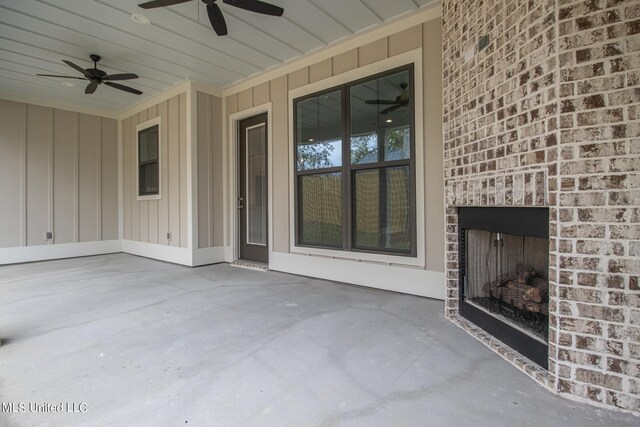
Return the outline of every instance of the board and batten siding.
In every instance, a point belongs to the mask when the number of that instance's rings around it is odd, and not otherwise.
[[[271,102],[273,154],[270,165],[273,182],[273,209],[271,216],[273,223],[273,252],[290,253],[290,229],[293,223],[289,210],[289,176],[291,165],[291,149],[289,139],[289,119],[288,92],[295,89],[419,48],[423,49],[423,76],[415,76],[423,80],[424,128],[415,130],[424,133],[424,150],[425,226],[425,270],[443,273],[445,268],[444,251],[441,243],[444,238],[444,220],[442,148],[442,102],[441,27],[440,19],[435,19],[361,46],[261,84],[226,97],[226,121],[232,115]]]
[[[187,118],[186,93],[182,93],[122,120],[123,168],[123,239],[132,241],[186,248],[188,244],[187,169]],[[158,117],[161,118],[160,130],[161,196],[159,200],[138,200],[137,177],[137,125]],[[169,232],[171,239],[167,238]]]
[[[223,124],[222,99],[218,97],[197,91],[197,155],[196,159],[198,175],[197,180],[198,202],[198,248],[224,247],[224,224],[223,220],[224,212],[223,172],[224,168],[223,161]]]
[[[118,120],[46,107],[0,99],[0,248],[20,247],[97,241],[118,239]],[[48,241],[44,239],[45,232],[53,232],[53,239]]]

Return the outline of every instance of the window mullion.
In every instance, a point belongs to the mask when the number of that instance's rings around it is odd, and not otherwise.
[[[378,229],[379,239],[379,244],[381,247],[385,247],[385,237],[386,235],[384,230],[387,223],[387,212],[386,208],[387,194],[387,183],[386,176],[387,168],[379,168],[378,171],[378,176],[379,180],[378,183],[379,187],[378,206],[378,211],[379,225]]]
[[[352,185],[350,150],[350,113],[349,90],[347,86],[342,86],[342,112],[343,134],[342,146],[343,182],[343,248],[350,252],[352,248],[352,225],[353,217],[351,197],[352,191]]]
[[[338,172],[342,172],[344,168],[340,167],[334,167],[334,168],[312,169],[305,170],[301,170],[296,172],[298,176],[316,175],[321,174],[326,174]]]
[[[386,157],[385,150],[385,134],[384,129],[378,129],[377,131],[378,147],[378,163],[384,162]]]

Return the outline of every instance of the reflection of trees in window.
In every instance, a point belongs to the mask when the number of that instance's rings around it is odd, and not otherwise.
[[[387,138],[388,142],[388,146],[390,150],[398,150],[404,148],[406,139],[408,135],[407,129],[396,129],[391,131],[390,131]]]
[[[403,128],[398,128],[388,131],[386,139],[387,145],[386,149],[388,153],[394,152],[398,152],[396,156],[389,156],[393,157],[405,159],[410,157],[410,129],[407,127]]]
[[[311,144],[299,145],[298,144],[297,163],[298,170],[303,170],[327,168],[333,166],[331,159],[331,157],[336,147],[330,143],[332,142],[320,142]]]
[[[371,154],[376,153],[378,143],[378,139],[376,134],[369,134],[367,135],[353,136],[351,139],[351,160],[352,164],[356,164],[360,163],[363,159]]]

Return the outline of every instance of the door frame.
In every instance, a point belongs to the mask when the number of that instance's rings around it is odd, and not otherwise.
[[[253,196],[249,190],[251,185],[254,185],[256,190],[260,188],[268,192],[269,171],[267,137],[268,126],[266,113],[240,121],[239,152],[239,196],[238,200],[239,226],[239,246],[240,258],[244,261],[263,263],[268,265],[269,256],[268,239],[269,239],[267,226],[269,221],[268,198],[264,198],[264,193],[262,193],[260,208],[261,234],[265,240],[261,243],[251,242],[249,223],[258,218],[252,218],[250,207]],[[261,157],[260,162],[263,168],[259,186],[254,179],[255,170],[250,166],[251,152],[249,145],[253,140],[249,134],[254,130],[258,130],[261,135]]]
[[[228,128],[228,138],[229,144],[224,145],[227,150],[225,154],[227,170],[224,174],[226,179],[224,186],[226,194],[225,198],[228,207],[225,211],[226,217],[224,221],[226,226],[225,235],[225,262],[234,262],[240,258],[240,241],[239,214],[237,206],[237,200],[239,193],[239,149],[238,145],[240,140],[239,129],[240,121],[262,114],[267,113],[267,181],[268,203],[267,207],[268,217],[268,246],[269,262],[271,262],[273,250],[273,163],[273,143],[272,102],[264,104],[229,115]]]

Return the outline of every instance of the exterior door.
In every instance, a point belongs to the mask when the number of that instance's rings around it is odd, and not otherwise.
[[[243,120],[239,124],[239,159],[240,183],[238,203],[240,226],[240,259],[254,261],[268,264],[268,200],[267,125],[267,113]]]

